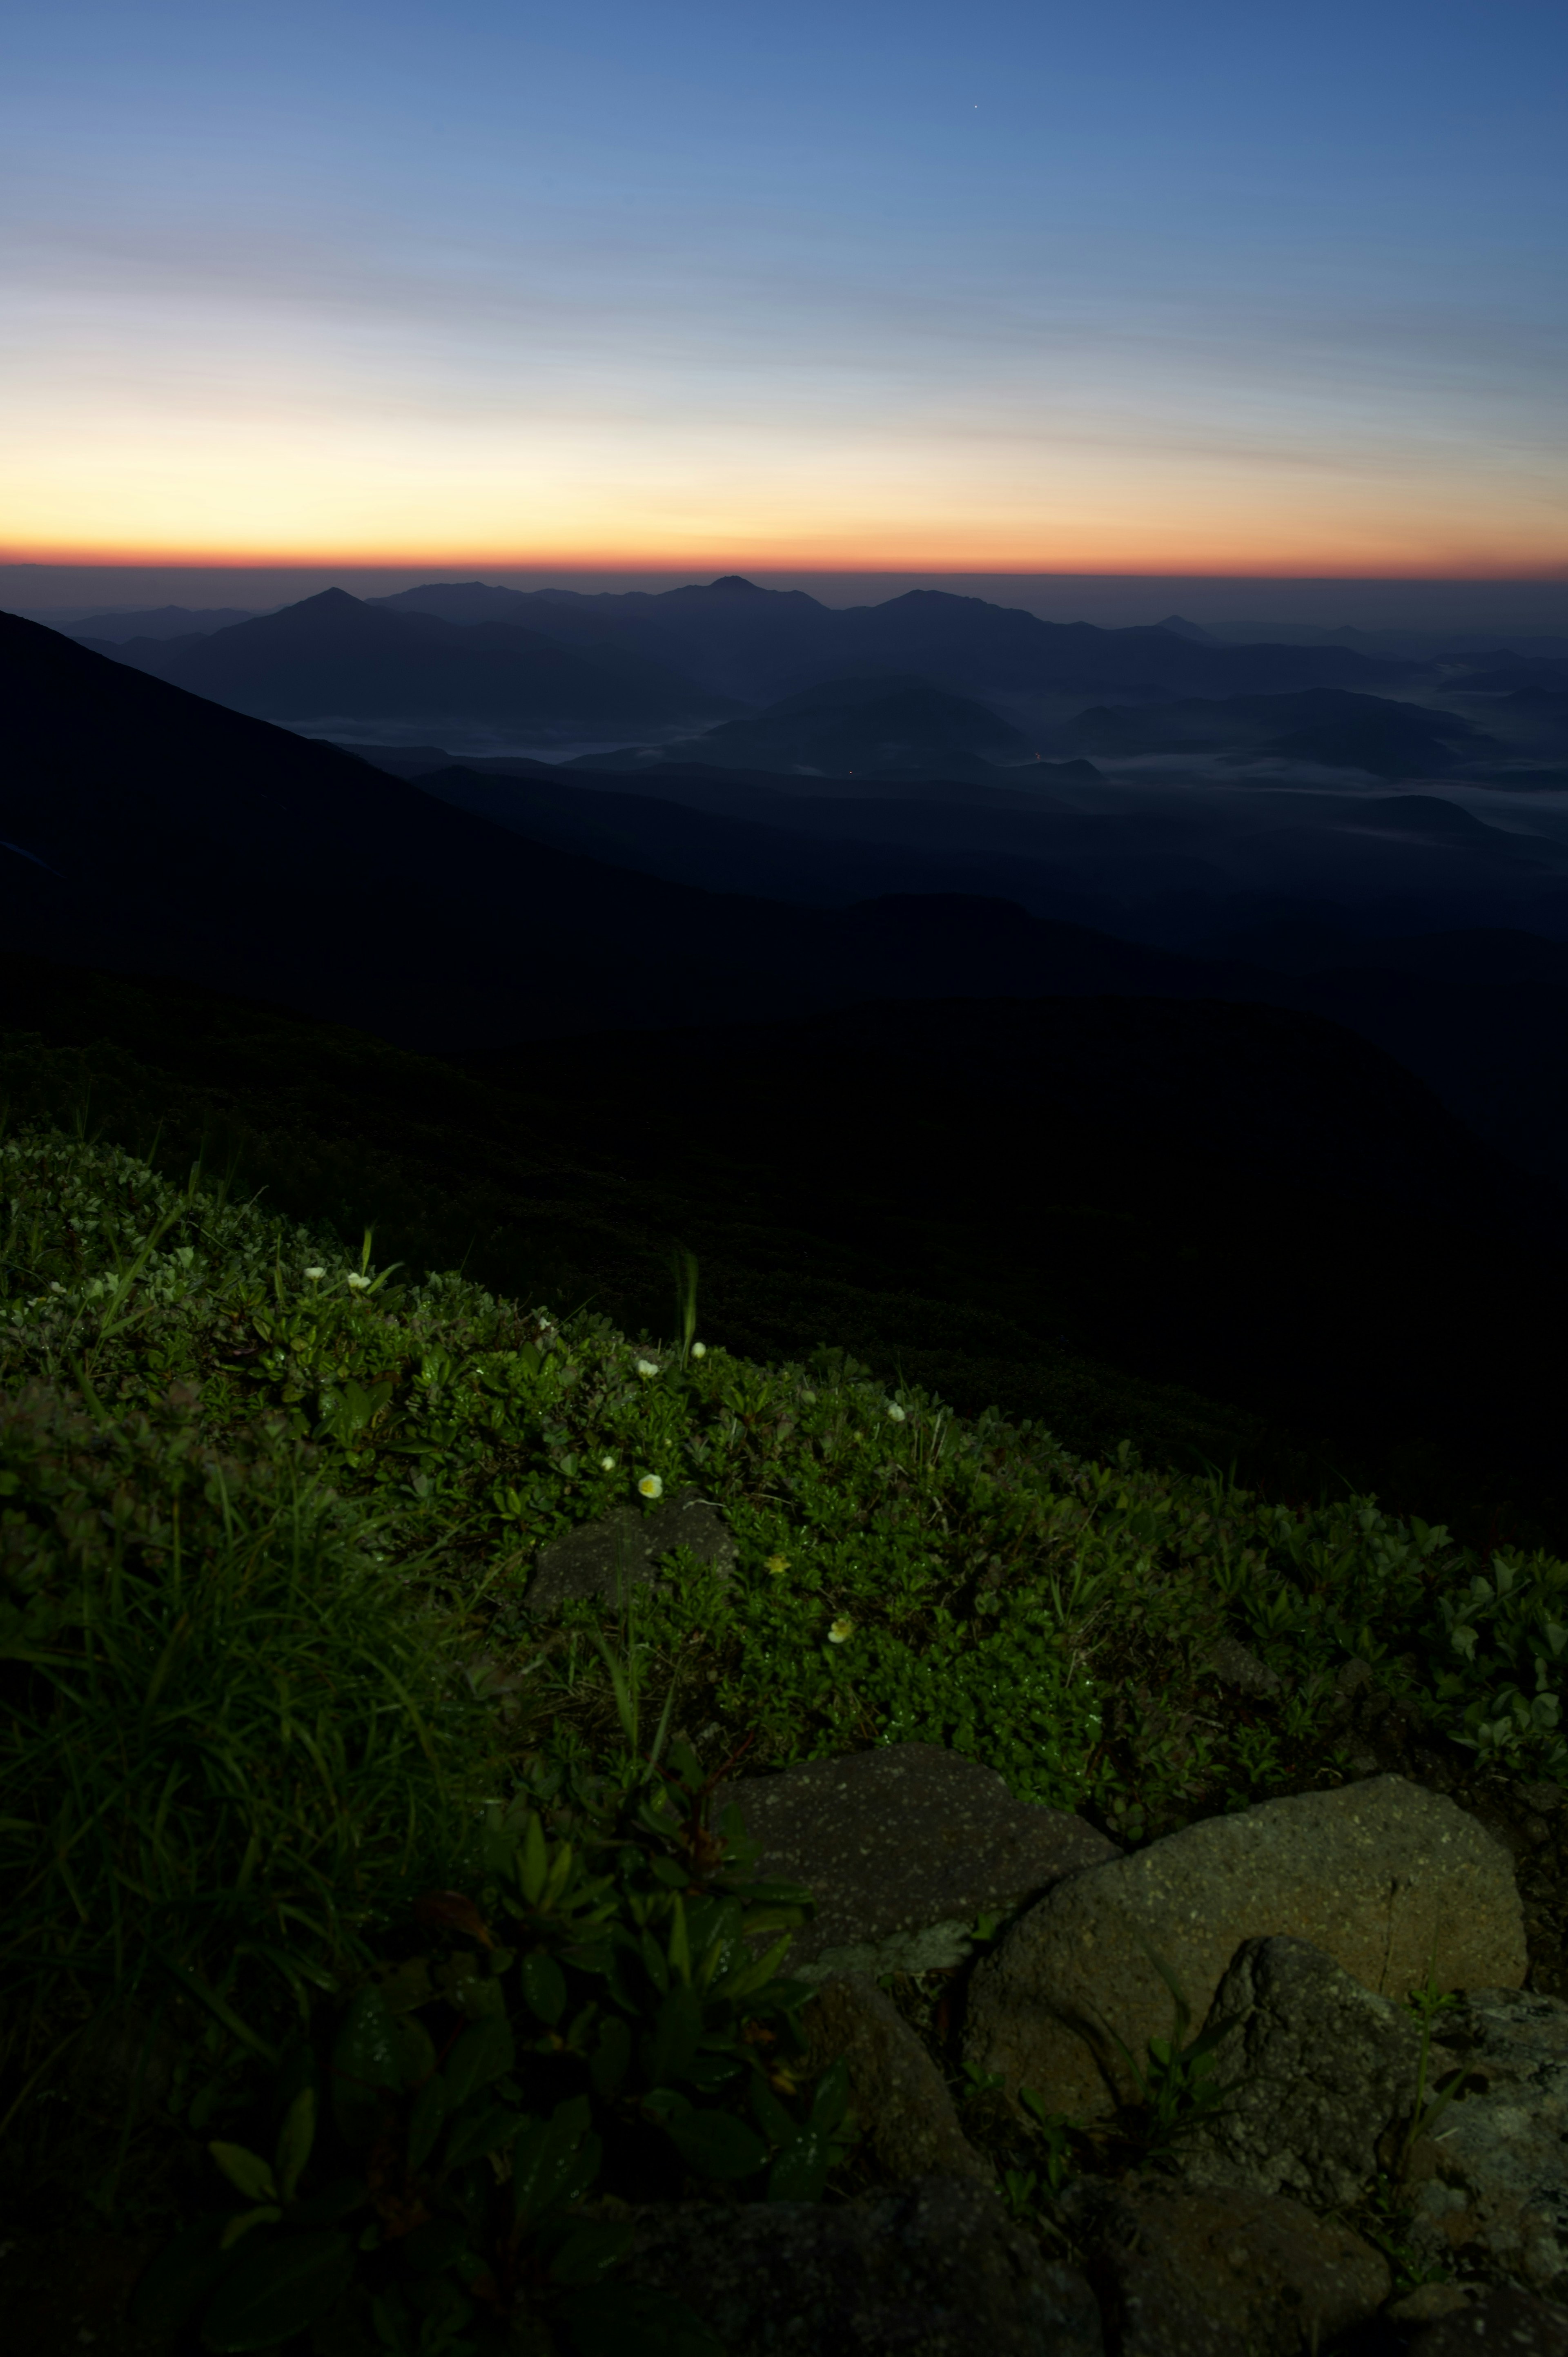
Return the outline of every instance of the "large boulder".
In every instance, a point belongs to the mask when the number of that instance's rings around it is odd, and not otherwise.
[[[1002,1911],[1058,1884],[1064,1877],[1117,1856],[1114,1843],[1072,1814],[1015,1798],[998,1773],[935,1745],[890,1746],[736,1781],[714,1794],[715,1812],[736,1803],[748,1836],[760,1845],[759,1875],[805,1885],[815,1900],[815,1915],[790,1950],[785,1969],[800,1977],[822,1979],[845,1972],[926,1971],[958,1963],[968,1953],[967,1930],[981,1911]]]
[[[624,1602],[631,1587],[654,1581],[660,1561],[678,1548],[685,1549],[727,1578],[736,1559],[734,1541],[714,1507],[689,1488],[649,1508],[626,1507],[570,1532],[542,1548],[523,1600],[526,1610],[541,1614],[559,1611],[566,1602],[588,1598],[614,1604]]]
[[[684,2300],[736,2357],[1103,2357],[1098,2303],[1081,2275],[1047,2261],[1032,2235],[1009,2221],[996,2197],[977,2185],[936,2176],[900,2191],[836,2206],[780,2203],[652,2205],[630,2213],[636,2235],[621,2280],[664,2290]]]
[[[1410,2239],[1417,2249],[1444,2262],[1462,2253],[1479,2273],[1506,2276],[1525,2288],[1568,2306],[1568,2002],[1505,1986],[1471,1990],[1462,2007],[1442,2016],[1437,2029],[1445,2053],[1465,2066],[1464,2093],[1444,2111],[1434,2132],[1412,2155],[1415,2190]]]
[[[1221,2097],[1219,2108],[1179,2146],[1183,2172],[1190,2182],[1291,2195],[1321,2211],[1352,2204],[1379,2170],[1379,2136],[1411,2115],[1417,2089],[1420,2036],[1410,2012],[1352,1978],[1325,1953],[1298,1940],[1279,1937],[1245,1943],[1223,1975],[1205,2027],[1223,2030],[1213,2050],[1211,2083]]]
[[[1108,2338],[1118,2357],[1306,2357],[1372,2316],[1391,2290],[1391,2273],[1383,2257],[1344,2224],[1320,2221],[1289,2197],[1194,2189],[1133,2179],[1094,2205],[1080,2230],[1090,2280],[1099,2295]]]
[[[825,1982],[800,2016],[813,2071],[842,2061],[847,2069],[852,2105],[881,2169],[895,2180],[911,2180],[935,2172],[992,2184],[994,2173],[990,2163],[967,2142],[946,2081],[924,2044],[884,1992],[867,1975],[854,1975]]]
[[[1170,2036],[1175,2011],[1166,1973],[1183,1991],[1194,2026],[1204,2019],[1235,1953],[1246,1941],[1284,1935],[1318,1947],[1371,1992],[1402,1999],[1434,1973],[1440,1989],[1520,1985],[1528,1964],[1520,1905],[1509,1856],[1455,1804],[1391,1775],[1323,1793],[1289,1798],[1196,1825],[1066,1881],[1028,1911],[975,1975],[969,2007],[965,2060],[1015,2088],[1027,2085],[1053,2110],[1095,2119],[1138,2097],[1122,2046],[1142,2064],[1151,2038]]]

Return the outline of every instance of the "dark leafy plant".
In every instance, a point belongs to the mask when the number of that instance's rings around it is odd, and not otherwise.
[[[1171,2035],[1148,2040],[1145,2061],[1141,2064],[1113,2030],[1110,2034],[1123,2058],[1138,2089],[1139,2109],[1133,2134],[1145,2158],[1157,2162],[1168,2158],[1182,2137],[1218,2115],[1223,2104],[1225,2092],[1214,2084],[1215,2050],[1230,2027],[1227,2021],[1212,2022],[1190,2040],[1191,2007],[1176,1975],[1163,1959],[1150,1953],[1150,1959],[1169,1991],[1174,2007]]]
[[[1402,2187],[1417,2141],[1430,2134],[1439,2117],[1462,2093],[1465,2071],[1452,2070],[1440,2083],[1431,2103],[1427,2101],[1434,2024],[1440,2014],[1454,2007],[1458,2001],[1455,1993],[1440,1991],[1437,1985],[1431,1959],[1424,1983],[1406,2001],[1420,2025],[1417,2078],[1411,2118],[1400,2147],[1393,2172],[1395,2185]]]
[[[258,2110],[277,2126],[252,2142],[215,2140],[209,2151],[240,2205],[190,2225],[153,2263],[135,2297],[137,2321],[219,2352],[307,2344],[323,2352],[389,2352],[392,2357],[478,2357],[524,2318],[542,2318],[585,2357],[634,2348],[714,2357],[712,2339],[677,2301],[613,2280],[633,2238],[625,2204],[724,2184],[752,2198],[817,2200],[851,2133],[843,2067],[803,2085],[797,2014],[810,1988],[779,1974],[805,1894],[752,1879],[737,1822],[711,1826],[711,1779],[678,1747],[660,1785],[569,1792],[558,1769],[490,1824],[484,1907],[462,1891],[430,1892],[415,1911],[429,1945],[385,1963],[286,2057]]]

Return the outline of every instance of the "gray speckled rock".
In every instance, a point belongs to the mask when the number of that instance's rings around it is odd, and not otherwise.
[[[1067,2266],[1047,2263],[1033,2237],[1009,2221],[996,2198],[980,2187],[938,2177],[897,2192],[837,2206],[783,2203],[675,2204],[632,2212],[637,2240],[621,2280],[650,2286],[685,2300],[734,2357],[1101,2357],[1103,2346],[1097,2302],[1083,2277]]]
[[[1509,2287],[1488,2287],[1413,2337],[1410,2342],[1411,2357],[1568,2357],[1568,2310]]]
[[[759,1875],[805,1885],[816,1901],[816,1914],[791,1949],[785,1969],[802,1977],[826,1978],[838,1972],[935,1969],[959,1961],[966,1952],[964,1929],[981,1910],[1002,1910],[1117,1854],[1114,1844],[1074,1815],[1015,1798],[998,1773],[937,1746],[908,1743],[735,1781],[715,1794],[715,1810],[737,1803],[748,1835],[760,1844]]]
[[[1384,2128],[1410,2117],[1419,2065],[1419,2032],[1408,2010],[1362,1986],[1323,1952],[1295,1939],[1273,1938],[1247,1943],[1233,1959],[1213,1999],[1208,2023],[1231,2025],[1214,2050],[1213,2083],[1224,2093],[1222,2111],[1180,2145],[1183,2172],[1190,2182],[1291,2195],[1321,2211],[1352,2203],[1378,2171],[1377,2143]]]
[[[993,2167],[964,2137],[945,2079],[918,2037],[890,2000],[869,1976],[855,1975],[828,1981],[800,2017],[814,2069],[843,2060],[848,2071],[852,2104],[880,2166],[894,2179],[910,2180],[934,2173],[993,2184]]]
[[[1531,2291],[1568,2304],[1568,2002],[1508,1987],[1471,1990],[1462,2007],[1439,2018],[1443,2048],[1466,2067],[1466,2092],[1436,2121],[1434,2136],[1412,2155],[1417,2184],[1410,2237],[1416,2247],[1445,2260],[1460,2250],[1472,2252],[1487,2273],[1501,2272]]]
[[[1307,2357],[1372,2315],[1388,2295],[1391,2276],[1382,2256],[1346,2226],[1316,2220],[1302,2204],[1284,2197],[1133,2182],[1092,2206],[1084,2233],[1088,2275],[1100,2298],[1109,2340],[1120,2357]]]
[[[557,1612],[567,1600],[594,1597],[613,1603],[622,1600],[629,1586],[651,1582],[659,1561],[680,1546],[687,1549],[727,1577],[736,1559],[734,1542],[714,1506],[689,1489],[648,1509],[627,1507],[569,1533],[540,1550],[534,1573],[524,1597],[525,1609],[533,1613]]]
[[[1069,1880],[1029,1910],[975,1975],[969,2007],[966,2060],[1036,2092],[1052,2110],[1101,2118],[1137,2093],[1112,2032],[1141,2060],[1150,2038],[1171,2033],[1171,1996],[1153,1959],[1158,1954],[1184,1988],[1195,2025],[1206,2017],[1224,1972],[1244,1941],[1283,1934],[1320,1947],[1368,1989],[1400,1999],[1424,1982],[1430,1960],[1441,1989],[1520,1984],[1528,1964],[1520,1904],[1509,1856],[1455,1804],[1391,1775],[1325,1793],[1291,1798],[1200,1824]]]

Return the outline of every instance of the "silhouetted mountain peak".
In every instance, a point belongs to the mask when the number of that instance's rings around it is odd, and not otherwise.
[[[332,587],[279,610],[283,613],[300,615],[308,614],[326,614],[363,610],[363,602],[339,587]]]
[[[757,585],[754,584],[743,576],[732,575],[716,578],[709,587],[713,590],[731,592],[740,591],[761,595]]]

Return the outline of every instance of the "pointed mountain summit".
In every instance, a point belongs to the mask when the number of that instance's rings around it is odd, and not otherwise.
[[[464,720],[555,735],[596,736],[614,727],[722,719],[735,705],[651,653],[609,642],[575,648],[510,618],[456,621],[424,610],[372,605],[334,587],[272,614],[194,640],[128,642],[112,650],[116,660],[256,718],[300,722]]]

